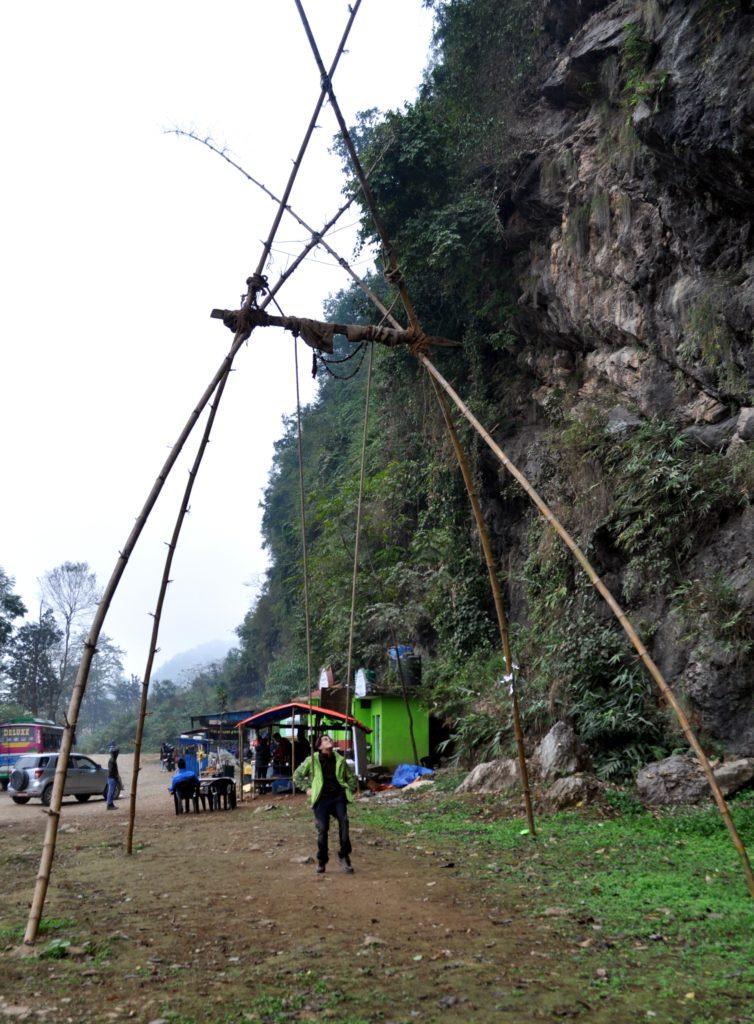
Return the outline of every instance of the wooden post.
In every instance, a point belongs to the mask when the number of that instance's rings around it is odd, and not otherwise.
[[[418,755],[414,732],[413,718],[406,684],[403,671],[398,643],[394,635],[394,641],[396,652],[396,657],[398,668],[398,672],[400,681],[409,723],[409,730],[415,764],[419,765]]]
[[[238,732],[238,745],[239,757],[238,757],[240,773],[240,785],[239,802],[243,803],[244,768],[243,728],[240,723],[237,730]]]
[[[509,636],[508,622],[488,533],[465,452],[462,447],[445,398],[434,378],[430,376],[457,458],[471,504],[483,550],[495,606],[504,658],[506,675],[505,681],[509,683],[512,706],[512,714],[521,786],[529,828],[532,835],[536,834],[520,714],[519,702]]]

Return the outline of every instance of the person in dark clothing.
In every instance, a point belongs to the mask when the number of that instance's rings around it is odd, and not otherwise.
[[[270,760],[270,741],[266,734],[259,733],[253,744],[253,777],[260,787],[261,792],[266,791],[266,786],[258,780],[266,779]]]
[[[117,808],[114,801],[116,791],[122,786],[117,763],[117,759],[119,754],[119,748],[116,746],[111,746],[110,751],[110,757],[108,763],[108,772],[106,796],[106,806],[108,810]]]
[[[291,743],[287,738],[283,737],[278,732],[273,734],[271,748],[271,756],[273,775],[282,776],[290,775],[291,771],[292,751]]]
[[[308,757],[294,773],[294,784],[304,789],[309,781],[311,786],[307,790],[313,810],[317,835],[317,874],[324,873],[329,857],[328,842],[329,824],[331,816],[337,820],[339,829],[339,860],[342,871],[353,874],[350,858],[352,850],[347,812],[347,805],[353,798],[356,781],[344,757],[335,751],[332,739],[327,735],[322,735],[317,742],[318,752]]]

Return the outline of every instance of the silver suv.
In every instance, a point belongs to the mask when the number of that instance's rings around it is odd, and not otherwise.
[[[50,805],[58,754],[43,754],[23,755],[16,762],[9,779],[8,793],[16,804],[24,804],[33,798],[39,798],[46,807]],[[78,802],[87,802],[91,796],[106,796],[107,782],[107,771],[87,756],[75,753],[70,754],[64,792],[64,796],[74,796]],[[115,794],[116,799],[120,796],[121,788],[118,784]]]

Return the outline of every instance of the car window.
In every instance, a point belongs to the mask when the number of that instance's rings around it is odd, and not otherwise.
[[[84,770],[95,771],[98,769],[98,765],[89,758],[81,756],[77,756],[73,758],[76,767]]]
[[[48,763],[49,758],[45,756],[31,755],[27,755],[19,758],[15,763],[15,768],[31,768],[44,767]]]

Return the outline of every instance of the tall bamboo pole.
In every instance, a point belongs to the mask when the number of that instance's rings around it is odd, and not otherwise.
[[[474,484],[468,460],[457,433],[447,402],[435,378],[430,377],[447,427],[462,474],[475,519],[485,559],[495,606],[505,664],[506,680],[509,684],[512,701],[512,712],[520,781],[530,831],[532,835],[536,834],[522,729],[518,694],[511,651],[507,617],[488,532]]]
[[[63,791],[73,737],[93,658],[105,618],[131,554],[165,483],[195,423],[221,380],[229,371],[236,355],[245,339],[245,332],[240,331],[235,334],[231,348],[192,412],[153,485],[118,558],[99,605],[85,642],[82,656],[69,703],[57,764],[39,868],[24,938],[24,944],[33,944],[36,938],[44,904],[55,850]]]
[[[450,384],[422,352],[416,356],[527,494],[545,519],[557,533],[572,553],[592,583],[611,609],[645,666],[674,712],[686,738],[700,762],[721,815],[741,860],[749,892],[754,898],[754,877],[746,849],[733,823],[728,807],[709,762],[693,730],[683,709],[624,612],[576,542],[524,475],[511,461],[458,395]]]
[[[105,618],[130,556],[168,476],[200,414],[221,381],[231,370],[234,357],[251,332],[242,328],[235,332],[231,349],[193,411],[155,482],[120,555],[104,592],[88,634],[70,700],[58,758],[39,868],[23,942],[31,946],[36,940],[46,897],[57,838],[63,792],[73,738],[93,658]],[[294,164],[284,196],[254,275],[248,279],[243,309],[248,310],[255,301],[261,283],[260,279],[304,153],[313,132],[327,92],[323,81],[319,99]],[[355,0],[327,79],[334,73],[343,51],[361,0]]]

